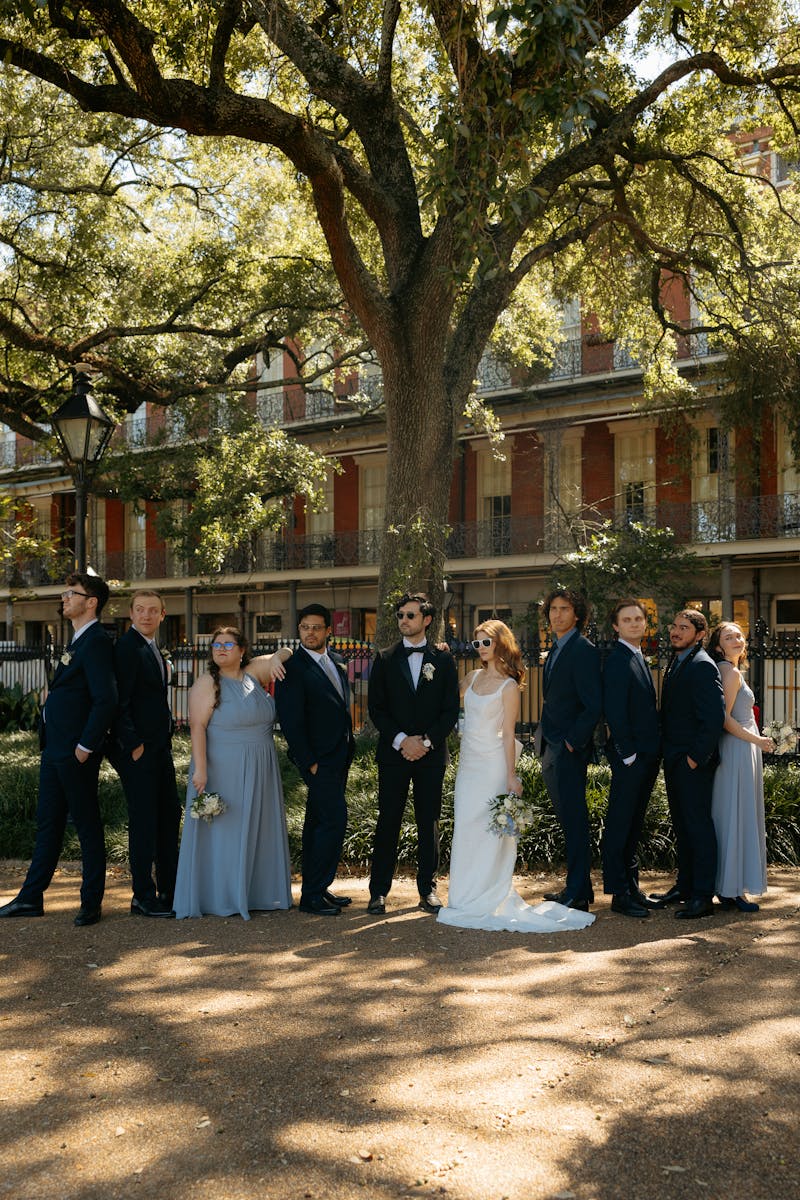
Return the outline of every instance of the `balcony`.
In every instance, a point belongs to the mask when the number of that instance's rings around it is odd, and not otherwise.
[[[722,546],[731,542],[800,537],[800,492],[782,495],[691,503],[657,502],[655,508],[657,526],[672,528],[681,544]],[[380,529],[308,535],[304,537],[289,536],[285,531],[260,537],[254,546],[241,548],[228,555],[219,574],[224,576],[334,568],[375,567],[380,564],[384,533]],[[576,546],[565,523],[551,514],[546,517],[505,516],[482,522],[461,522],[452,526],[446,544],[446,557],[452,562],[469,559],[498,559],[545,554],[560,554]],[[200,574],[195,565],[179,562],[172,551],[163,547],[123,552],[89,553],[92,566],[105,578],[135,582]],[[54,563],[42,560],[10,565],[5,574],[6,585],[13,588],[46,586],[61,578],[71,566],[71,556]],[[622,513],[615,520],[620,527],[630,523],[630,515]]]

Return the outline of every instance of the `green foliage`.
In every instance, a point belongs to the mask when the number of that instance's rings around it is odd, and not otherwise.
[[[660,619],[665,620],[685,604],[698,570],[697,556],[678,542],[672,530],[633,522],[618,529],[612,522],[606,522],[589,532],[583,545],[567,555],[554,569],[551,583],[580,591],[591,601],[598,622],[605,623],[610,634],[607,616],[617,600],[627,596],[641,599],[652,598],[658,604]]]
[[[3,733],[0,749],[0,858],[29,859],[34,843],[39,764],[38,740],[30,732]],[[377,815],[377,770],[372,739],[358,738],[348,784],[348,824],[342,857],[343,864],[352,871],[367,871],[371,861]],[[795,764],[767,764],[764,771],[767,856],[769,864],[800,866],[800,768]],[[534,823],[519,841],[519,866],[525,870],[558,868],[564,859],[564,839],[548,798],[537,759],[525,753],[518,764],[525,797],[535,814]],[[675,865],[674,844],[663,779],[660,774],[648,808],[639,859],[643,870],[669,870]],[[104,760],[100,777],[100,805],[105,824],[107,853],[110,862],[127,863],[127,813],[121,785],[111,765]],[[301,777],[288,758],[281,738],[276,743],[283,784],[291,858],[294,870],[299,872],[306,791]],[[588,767],[587,795],[594,861],[598,864],[611,772],[606,764]],[[457,768],[458,738],[450,739],[451,757],[445,775],[440,833],[443,869],[447,868],[452,840],[454,783]],[[416,827],[413,817],[413,805],[409,802],[401,829],[399,862],[407,868],[416,862]],[[179,790],[183,795],[188,775],[190,744],[188,734],[178,734],[173,744]],[[75,831],[69,826],[63,856],[74,861],[81,856]]]
[[[39,710],[39,695],[38,691],[23,693],[20,682],[16,682],[10,687],[0,684],[0,732],[9,732],[19,730],[28,731],[37,729]]]

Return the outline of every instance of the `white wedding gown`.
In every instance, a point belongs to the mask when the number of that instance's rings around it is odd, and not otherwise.
[[[500,930],[528,933],[551,933],[585,928],[593,923],[595,916],[552,902],[529,906],[512,886],[517,854],[517,838],[499,837],[489,831],[489,805],[493,797],[506,791],[507,776],[502,737],[503,711],[502,691],[505,686],[517,686],[508,678],[490,695],[475,693],[471,682],[464,695],[465,719],[455,786],[454,827],[450,867],[448,904],[439,911],[438,921],[449,925],[493,931]]]

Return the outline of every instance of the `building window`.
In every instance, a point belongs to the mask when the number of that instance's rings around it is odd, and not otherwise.
[[[146,575],[146,512],[136,510],[133,504],[125,504],[125,576],[129,579],[140,579]]]
[[[0,467],[14,467],[16,464],[16,433],[6,425],[0,423]]]
[[[382,545],[385,509],[386,471],[385,461],[363,461],[359,467],[359,563],[377,563],[380,558],[380,550]]]
[[[652,523],[655,519],[655,434],[653,428],[623,428],[611,426],[614,437],[616,491],[615,508],[618,519],[627,524],[635,522]]]
[[[478,554],[496,556],[508,554],[511,548],[511,459],[509,446],[503,460],[498,459],[490,449],[478,450]]]
[[[147,404],[143,401],[135,411],[125,415],[125,441],[130,446],[142,446],[146,444],[147,436]]]
[[[557,550],[574,547],[574,531],[582,509],[582,427],[545,433],[545,542],[547,550]]]
[[[259,354],[256,365],[259,369],[258,382],[263,384],[268,383],[273,386],[266,388],[259,388],[257,392],[256,411],[259,422],[266,428],[281,426],[284,421],[284,400],[283,389],[280,385],[284,377],[283,351],[273,350],[266,362],[263,354]]]
[[[777,439],[778,493],[778,509],[779,531],[794,537],[800,529],[800,464],[796,458],[792,435],[783,420],[778,424]]]
[[[322,488],[324,496],[324,510],[317,512],[308,509],[306,516],[305,565],[310,566],[334,565],[335,559],[334,512],[334,481],[333,472],[329,471]]]
[[[733,445],[733,435],[715,425],[705,425],[698,429],[698,440],[693,459],[692,494],[693,540],[703,543],[733,540],[736,533],[735,506],[730,468]]]
[[[551,379],[576,377],[582,373],[582,340],[580,299],[573,299],[565,302],[562,308],[560,327],[560,341],[554,348],[554,359],[550,374]]]

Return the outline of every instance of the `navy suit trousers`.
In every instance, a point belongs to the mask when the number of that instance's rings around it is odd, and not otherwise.
[[[304,771],[303,775],[308,791],[302,838],[302,889],[301,902],[320,900],[335,878],[339,862],[347,824],[347,809],[345,793],[349,766],[349,745],[344,739],[338,752],[319,758],[316,774]]]
[[[570,752],[564,743],[551,744],[547,742],[542,759],[542,776],[556,815],[564,833],[567,865],[565,890],[571,898],[592,901],[593,893],[590,873],[591,863],[590,830],[585,793],[588,763],[585,757],[576,751]]]
[[[73,756],[55,759],[45,748],[40,766],[36,840],[32,860],[19,898],[27,903],[40,904],[56,869],[63,845],[64,836],[68,815],[72,820],[80,842],[82,857],[81,905],[88,908],[98,908],[104,895],[106,866],[104,835],[97,794],[101,754],[95,753],[83,764]]]
[[[716,835],[711,813],[714,766],[699,766],[693,769],[688,765],[685,754],[664,763],[665,782],[671,817],[675,833],[678,868],[676,884],[683,897],[709,899],[714,895],[716,883],[717,851]]]

